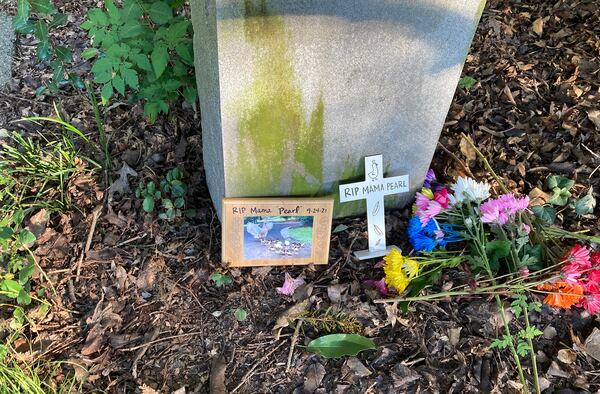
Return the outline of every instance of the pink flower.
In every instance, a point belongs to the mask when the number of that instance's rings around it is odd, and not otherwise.
[[[594,294],[586,295],[579,301],[578,306],[583,307],[592,315],[597,314],[600,310],[600,293],[596,293]]]
[[[597,281],[592,281],[588,279],[588,281],[583,284],[584,292],[587,293],[596,293],[600,292],[600,288]]]
[[[363,285],[368,288],[374,288],[378,289],[380,295],[383,296],[387,296],[388,294],[388,289],[385,283],[385,278],[380,279],[382,280],[371,280],[373,279],[365,280],[363,281]]]
[[[518,272],[521,277],[526,277],[528,276],[530,272],[527,266],[524,267],[520,268]]]
[[[416,196],[416,201],[417,211],[425,211],[428,207],[431,200],[426,196],[423,194],[417,191]]]
[[[594,252],[590,254],[590,259],[593,264],[597,264],[600,265],[600,252]]]
[[[529,234],[531,230],[530,226],[524,223],[522,225],[522,229],[524,233],[528,235]]]
[[[295,279],[288,273],[286,271],[285,275],[285,279],[282,287],[277,287],[276,290],[279,294],[290,296],[294,293],[297,288],[306,283],[303,279],[299,277]]]
[[[581,267],[575,264],[568,263],[570,264],[565,264],[561,270],[561,276],[567,283],[572,284],[579,284],[579,280],[582,276],[582,272]]]
[[[484,203],[480,207],[482,223],[497,223],[501,225],[505,224],[509,220],[510,216],[527,209],[529,202],[528,195],[521,198],[517,198],[511,193],[500,196],[496,199],[491,199]]]
[[[434,200],[440,204],[444,209],[448,208],[449,204],[448,192],[446,188],[444,186],[443,188],[439,190],[434,193]]]
[[[590,254],[589,250],[581,245],[577,244],[568,251],[564,257],[564,260],[566,260],[570,263],[575,264],[579,266],[583,269],[589,268],[591,267]]]
[[[442,212],[443,208],[437,201],[431,200],[430,199],[428,207],[424,210],[418,210],[416,215],[420,218],[422,226],[424,226],[428,223],[430,219]]]

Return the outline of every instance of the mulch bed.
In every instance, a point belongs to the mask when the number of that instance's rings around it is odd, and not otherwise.
[[[220,228],[204,181],[198,116],[192,108],[180,106],[151,125],[144,119],[140,104],[114,103],[105,120],[116,170],[126,163],[139,175],[128,177],[132,190],[140,179],[151,180],[164,175],[168,169],[180,164],[191,187],[189,205],[197,211],[195,217],[166,223],[144,215],[139,202],[131,192],[115,193],[93,230],[92,247],[81,264],[80,278],[72,270],[79,260],[92,225],[93,210],[102,202],[87,198],[83,212],[69,212],[53,217],[47,227],[52,230],[39,244],[36,254],[58,293],[48,295],[55,307],[28,335],[48,359],[71,360],[89,369],[86,391],[96,388],[112,392],[171,392],[185,387],[186,392],[206,392],[226,386],[231,392],[334,392],[338,393],[413,392],[518,392],[517,377],[509,357],[487,348],[499,331],[496,313],[488,299],[465,299],[413,304],[407,314],[371,301],[372,294],[360,287],[361,280],[382,277],[374,262],[358,262],[349,252],[367,246],[365,219],[336,220],[349,228],[333,235],[329,267],[299,267],[287,269],[294,277],[302,275],[311,286],[304,290],[315,308],[333,307],[356,317],[379,347],[353,358],[326,360],[303,350],[311,331],[301,336],[288,361],[294,329],[273,330],[276,320],[299,301],[278,295],[274,289],[282,284],[284,268],[228,269],[220,265]],[[432,166],[446,180],[464,174],[490,178],[460,135],[470,135],[511,189],[521,192],[544,188],[545,177],[556,172],[576,180],[575,196],[584,195],[593,186],[596,197],[600,188],[600,8],[596,1],[531,1],[515,2],[491,0],[486,7],[463,72],[479,81],[473,88],[456,91]],[[537,343],[541,376],[550,393],[600,390],[599,362],[579,351],[575,362],[560,355],[559,349],[579,349],[594,327],[600,327],[598,320],[576,311],[558,312],[545,308],[532,319],[545,333]],[[55,102],[68,120],[97,140],[92,109],[86,94],[66,87],[58,93],[36,99],[35,90],[52,71],[36,62],[33,38],[20,37],[16,50],[13,79],[8,89],[0,92],[0,128],[34,131],[33,125],[10,122],[25,116],[51,115]],[[56,39],[75,50],[75,71],[88,78],[90,65],[78,57],[88,44],[85,32],[78,27],[94,1],[56,2],[70,17],[68,25],[55,31]],[[402,247],[408,247],[404,232],[410,212],[408,208],[389,212],[387,219],[389,240]],[[576,217],[566,209],[558,218],[570,230],[600,228],[599,216]],[[217,269],[230,274],[234,283],[218,288],[208,277]],[[239,323],[231,311],[244,307],[249,318]],[[97,198],[106,192],[98,178]],[[445,277],[446,282],[461,278]]]

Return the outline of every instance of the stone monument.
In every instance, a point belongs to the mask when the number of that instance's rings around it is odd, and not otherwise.
[[[486,0],[191,0],[197,80],[201,107],[205,169],[211,196],[220,214],[221,197],[337,194],[338,184],[365,178],[362,157],[383,153],[385,176],[409,174],[411,192],[420,188],[429,165],[458,81],[465,58]],[[364,201],[342,204],[336,199],[336,217],[365,212]],[[412,192],[385,199],[388,206],[402,206],[412,199]]]
[[[4,14],[0,13],[0,89],[4,87],[9,81],[11,77],[12,54],[14,38],[14,31],[12,27],[12,18]]]

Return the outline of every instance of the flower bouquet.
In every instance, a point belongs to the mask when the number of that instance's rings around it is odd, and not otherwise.
[[[532,207],[528,196],[519,196],[509,191],[484,160],[502,192],[495,195],[488,183],[460,176],[449,186],[440,183],[431,169],[427,174],[423,188],[417,195],[407,232],[413,251],[407,254],[394,250],[384,258],[385,278],[377,284],[383,294],[395,290],[401,297],[383,299],[376,302],[406,302],[418,300],[446,299],[451,296],[468,296],[479,295],[493,297],[504,324],[504,335],[493,342],[491,347],[511,350],[525,393],[529,390],[520,361],[521,356],[530,355],[535,389],[539,393],[536,358],[532,340],[543,332],[529,324],[529,311],[541,311],[541,302],[557,308],[583,307],[590,315],[600,312],[600,252],[594,250],[594,245],[600,243],[600,237],[591,236],[581,232],[573,233],[549,224],[546,216],[549,207]],[[421,294],[423,289],[440,279],[442,270],[459,266],[472,277],[466,283],[435,293]],[[523,322],[518,332],[511,332],[503,301],[505,297],[511,299],[512,314],[517,318],[522,317]]]

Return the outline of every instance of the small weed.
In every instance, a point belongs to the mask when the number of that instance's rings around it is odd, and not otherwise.
[[[21,208],[30,211],[40,208],[45,208],[53,212],[65,210],[73,205],[67,189],[70,180],[77,176],[94,172],[87,163],[98,169],[97,164],[81,156],[74,143],[75,138],[87,139],[79,129],[59,119],[38,117],[25,119],[37,123],[41,121],[50,121],[60,125],[62,134],[58,137],[51,140],[40,134],[40,139],[27,138],[14,131],[10,136],[8,143],[3,143],[0,149],[0,213],[6,213]]]
[[[181,217],[183,214],[190,215],[194,212],[190,210],[184,211],[185,199],[188,189],[187,185],[183,181],[183,177],[181,172],[178,168],[174,168],[167,172],[165,179],[161,180],[159,184],[159,188],[157,188],[155,182],[151,181],[147,183],[141,180],[135,192],[137,198],[143,199],[142,206],[145,212],[150,213],[159,211],[158,215],[160,219],[170,220],[177,217]],[[160,203],[160,209],[156,209],[158,203]]]
[[[353,316],[344,312],[335,312],[330,308],[313,311],[307,311],[302,314],[297,316],[295,320],[301,320],[306,324],[313,328],[317,333],[335,333],[358,334],[362,332],[362,324]]]
[[[219,272],[215,272],[210,276],[210,280],[214,281],[214,282],[217,287],[221,287],[232,283],[233,281],[231,277],[225,274],[223,274]]]

